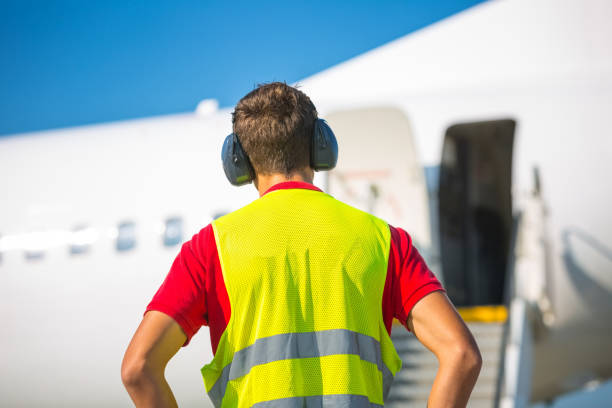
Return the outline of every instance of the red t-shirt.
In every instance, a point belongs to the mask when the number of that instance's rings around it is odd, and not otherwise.
[[[150,310],[160,311],[170,316],[181,326],[187,337],[186,345],[202,325],[209,326],[212,349],[214,354],[221,336],[227,325],[231,313],[229,300],[221,268],[212,226],[209,224],[183,245],[164,281],[147,307],[145,313]],[[405,326],[409,314],[413,306],[426,295],[437,290],[445,291],[435,275],[431,272],[413,244],[410,235],[402,229],[389,226],[391,233],[391,242],[387,273],[382,302],[383,317],[386,328],[390,334],[393,318],[397,318]],[[266,192],[282,189],[303,188],[320,191],[316,186],[301,182],[283,182],[275,185]]]

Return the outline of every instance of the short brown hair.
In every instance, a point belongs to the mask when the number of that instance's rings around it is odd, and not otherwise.
[[[308,96],[299,90],[279,81],[260,85],[241,99],[236,106],[232,115],[233,129],[250,160],[256,172],[260,174],[281,173],[288,175],[295,171],[310,166],[310,146],[317,116],[316,108]]]

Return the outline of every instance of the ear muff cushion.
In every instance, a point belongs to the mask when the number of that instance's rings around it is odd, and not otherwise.
[[[238,186],[250,183],[254,178],[254,171],[249,161],[248,157],[242,148],[237,136],[233,133],[225,138],[221,153],[224,171],[227,178],[232,185]]]
[[[336,166],[338,157],[338,146],[336,138],[333,132],[327,123],[322,119],[317,119],[315,122],[313,138],[311,149],[311,166],[315,171],[326,170],[331,170]]]

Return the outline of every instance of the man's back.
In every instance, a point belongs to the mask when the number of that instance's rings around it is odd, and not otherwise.
[[[215,360],[201,370],[213,401],[231,406],[240,399],[240,405],[249,406],[259,402],[316,395],[351,400],[363,397],[368,403],[381,404],[394,376],[401,364],[383,322],[382,299],[386,279],[390,242],[390,227],[380,219],[346,205],[319,191],[301,188],[272,191],[242,209],[218,219],[213,223],[219,256],[230,301],[232,314],[226,330],[220,341]]]

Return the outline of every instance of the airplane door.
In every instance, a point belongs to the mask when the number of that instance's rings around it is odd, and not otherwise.
[[[498,120],[493,121],[457,124],[448,128],[445,136],[440,169],[439,202],[440,250],[443,276],[448,295],[456,306],[468,306],[503,303],[512,223],[512,200],[511,193],[512,155],[515,126],[515,120]]]
[[[332,195],[346,203],[376,215],[394,226],[406,229],[411,235],[415,244],[425,257],[431,245],[428,199],[423,167],[419,159],[409,120],[404,112],[394,107],[376,106],[328,113],[324,116],[338,138],[339,148],[339,155],[337,167],[329,173],[328,188]]]

